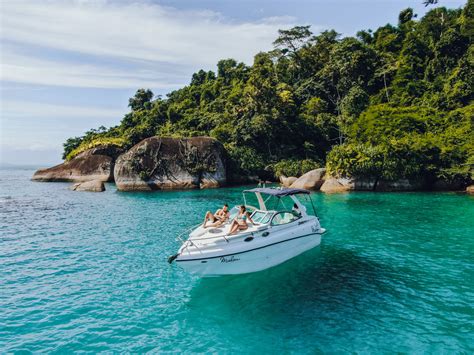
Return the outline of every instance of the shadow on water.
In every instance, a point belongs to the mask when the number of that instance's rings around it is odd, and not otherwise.
[[[301,319],[301,312],[316,309],[320,312],[338,311],[338,308],[356,307],[358,304],[376,302],[382,290],[388,286],[386,280],[395,272],[388,266],[363,257],[350,250],[327,247],[318,248],[276,267],[258,273],[217,278],[203,279],[192,289],[188,306],[191,311],[205,314],[228,313],[246,318],[252,322],[274,315],[277,319],[279,314],[284,314],[286,318],[294,316]]]
[[[344,249],[323,245],[285,263],[270,269],[252,274],[203,279],[199,280],[190,292],[188,300],[183,309],[186,327],[193,330],[196,334],[205,334],[214,325],[219,324],[217,336],[225,347],[230,347],[235,343],[257,344],[262,336],[283,351],[300,347],[299,341],[308,336],[315,340],[315,350],[324,344],[328,346],[344,332],[354,332],[367,326],[363,320],[367,314],[372,314],[375,323],[381,308],[392,307],[390,301],[396,292],[396,288],[405,283],[405,279],[390,266],[370,259],[349,249]]]

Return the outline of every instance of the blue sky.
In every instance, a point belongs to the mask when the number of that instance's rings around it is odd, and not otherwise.
[[[201,69],[214,70],[218,59],[231,57],[251,65],[253,55],[262,50],[269,50],[278,30],[296,25],[312,25],[313,32],[317,33],[325,29],[334,29],[344,35],[353,35],[360,29],[376,28],[387,23],[396,23],[399,11],[411,6],[420,17],[427,11],[420,0],[317,0],[291,1],[165,0],[161,1],[141,0],[131,1],[89,0],[0,0],[0,163],[45,166],[61,162],[62,143],[69,137],[81,135],[87,129],[118,124],[127,110],[128,99],[140,87],[151,88],[155,94],[165,94],[188,83],[193,72]],[[455,8],[463,6],[466,1],[440,0],[440,5]]]

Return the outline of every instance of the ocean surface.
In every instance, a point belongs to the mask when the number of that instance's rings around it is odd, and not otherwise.
[[[188,226],[198,223],[205,211],[216,209],[223,203],[240,204],[242,187],[197,191],[183,191],[148,193],[121,193],[110,183],[105,193],[69,192],[67,183],[29,182],[33,169],[2,169],[0,173],[0,352],[153,352],[337,353],[341,352],[380,353],[474,353],[474,197],[456,193],[357,193],[326,195],[316,192],[313,197],[323,227],[328,229],[321,246],[279,266],[254,274],[208,279],[199,279],[168,263],[166,258],[180,247],[174,238]]]

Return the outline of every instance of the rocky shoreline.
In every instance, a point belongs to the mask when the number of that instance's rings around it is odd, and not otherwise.
[[[116,162],[113,173],[117,187],[121,191],[143,191],[175,189],[214,188],[225,185],[227,181],[224,153],[224,149],[221,143],[209,137],[198,137],[178,139],[170,138],[151,137],[142,141],[123,154],[119,156]]]
[[[127,151],[111,146],[102,146],[90,149],[63,163],[50,168],[37,170],[32,177],[32,181],[57,182],[68,182],[81,183],[90,181],[107,182],[115,182],[119,191],[147,191],[173,189],[213,188],[223,186],[227,183],[227,176],[225,154],[224,148],[221,143],[211,137],[172,138],[150,137],[140,142]]]
[[[74,158],[61,164],[49,168],[37,170],[31,180],[50,182],[82,182],[94,180],[98,180],[104,182],[109,182],[114,181],[113,170],[115,161],[122,151],[114,146],[103,146],[94,148],[81,153]]]
[[[467,186],[461,182],[456,181],[451,183],[440,181],[429,183],[424,181],[418,180],[401,179],[393,181],[378,179],[359,177],[361,178],[334,177],[326,174],[326,169],[322,168],[312,170],[299,177],[292,177],[280,176],[280,182],[282,186],[294,188],[301,188],[314,191],[320,191],[326,193],[336,193],[356,191],[393,192],[426,191],[464,191],[468,193],[474,194],[474,185]]]
[[[119,191],[148,191],[178,189],[201,189],[222,187],[232,182],[228,178],[225,149],[221,143],[210,137],[168,138],[155,136],[143,140],[128,150],[121,149],[114,146],[100,146],[85,151],[68,161],[50,168],[37,170],[31,179],[35,181],[58,182],[75,182],[71,189],[77,191],[105,191],[104,182],[115,182]],[[328,176],[325,167],[309,171],[299,177],[280,176],[280,182],[282,186],[332,193],[355,191],[418,191],[422,190],[447,191],[464,191],[474,194],[474,185],[466,186],[459,182],[447,183],[440,181],[429,184],[425,182],[402,179],[394,181],[365,178],[351,178]]]

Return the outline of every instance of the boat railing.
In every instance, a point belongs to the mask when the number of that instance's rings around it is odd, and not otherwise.
[[[215,239],[224,241],[227,243],[237,241],[241,239],[244,239],[249,236],[255,236],[255,234],[263,232],[271,228],[270,223],[266,224],[261,224],[254,230],[240,231],[236,234],[232,235],[225,235],[221,234],[205,236],[201,236],[187,239],[188,240],[183,239],[183,235],[189,233],[196,228],[202,224],[200,223],[188,228],[178,235],[176,238],[177,242],[178,240],[184,245],[183,252],[185,249],[188,254],[192,253],[189,249],[190,246],[194,247],[198,251],[202,254],[202,250],[198,247],[197,242]],[[283,225],[279,225],[279,230],[283,230],[294,225],[292,222],[298,222],[298,225],[308,222],[307,220],[301,221],[301,218],[299,218],[289,223]]]
[[[184,234],[188,234],[193,230],[195,229],[202,224],[202,222],[198,224],[191,227],[189,227],[186,229],[176,237],[176,240],[180,240],[183,244],[184,242],[182,238],[182,237]]]
[[[189,256],[191,253],[189,250],[189,245],[191,245],[196,248],[199,252],[199,253],[203,254],[199,247],[194,243],[190,240],[186,240],[188,241],[185,241],[185,245],[184,250],[186,250],[188,253]]]
[[[270,226],[267,224],[261,224],[257,229],[249,231],[247,230],[244,231],[240,230],[237,234],[229,235],[225,235],[225,236],[229,241],[232,240],[238,239],[237,237],[247,236],[267,230]],[[215,235],[211,235],[206,237],[203,236],[195,237],[195,240],[204,240],[219,239],[223,238],[223,234],[219,234]]]
[[[189,240],[185,240],[181,237],[185,234],[188,234],[193,230],[202,224],[203,223],[199,223],[199,224],[189,227],[186,229],[175,238],[176,242],[177,241],[179,240],[184,246],[184,250],[186,250],[190,255],[189,247],[190,245],[194,246],[202,255],[202,251],[200,249],[192,240],[188,239]]]

